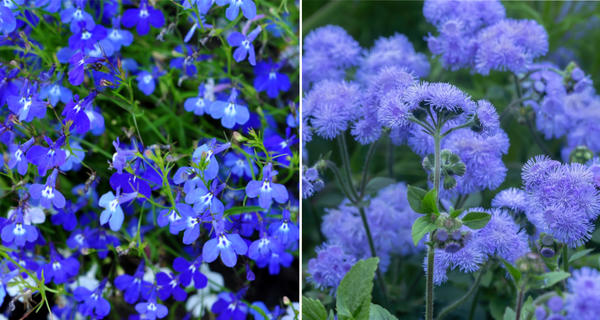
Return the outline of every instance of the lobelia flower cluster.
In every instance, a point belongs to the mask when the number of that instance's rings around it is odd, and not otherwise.
[[[265,319],[296,318],[298,306],[283,297],[254,292],[254,283],[276,281],[283,269],[293,267],[298,248],[298,127],[297,96],[291,76],[297,65],[296,6],[282,11],[267,1],[184,0],[166,4],[158,1],[39,1],[19,0],[0,2],[0,45],[6,48],[0,56],[0,210],[7,213],[0,218],[0,306],[5,300],[10,307],[0,311],[5,315],[20,317],[19,312],[47,312],[57,319],[108,318],[155,319],[170,316],[180,318],[212,316],[222,319]]]
[[[432,282],[438,286],[448,280],[448,272],[456,269],[466,273],[477,273],[476,287],[486,270],[500,267],[515,284],[516,292],[526,296],[528,290],[541,287],[534,280],[558,274],[564,279],[568,277],[567,294],[548,300],[535,300],[538,319],[593,319],[594,308],[589,304],[599,298],[596,288],[597,272],[588,268],[572,271],[568,264],[590,253],[568,251],[581,248],[591,239],[600,210],[600,161],[596,156],[600,149],[597,138],[599,106],[591,78],[574,63],[559,67],[548,61],[539,60],[548,53],[548,36],[544,27],[534,20],[508,19],[501,1],[477,1],[429,0],[424,2],[423,15],[438,31],[425,37],[428,47],[445,69],[466,69],[484,76],[494,72],[507,76],[515,85],[513,102],[503,108],[503,115],[513,115],[521,123],[528,122],[533,137],[541,133],[546,140],[564,138],[561,153],[551,153],[542,139],[535,139],[544,155],[534,157],[522,165],[522,187],[499,190],[509,172],[502,158],[509,153],[510,142],[496,107],[484,98],[477,100],[452,84],[424,80],[429,76],[429,61],[401,34],[376,40],[372,49],[364,49],[340,26],[324,26],[311,31],[304,39],[303,72],[303,155],[318,151],[311,148],[311,141],[338,140],[343,168],[338,169],[327,153],[311,167],[306,166],[303,181],[303,198],[319,197],[319,192],[331,193],[324,171],[330,169],[344,198],[336,209],[326,209],[320,227],[325,240],[308,262],[307,279],[315,287],[334,295],[341,280],[357,261],[376,255],[380,260],[379,268],[384,274],[375,276],[383,279],[393,257],[418,256],[427,245],[434,258],[423,263],[426,275],[433,268]],[[375,178],[392,180],[393,184],[370,196],[362,192],[370,174],[369,165],[372,149],[388,139],[394,146],[406,146],[419,156],[428,179],[423,184],[432,191],[408,187],[393,176]],[[345,136],[352,136],[358,146],[369,146],[362,173],[354,175],[344,155],[349,147]],[[495,194],[489,208],[481,207],[486,203],[471,196],[482,192]],[[431,193],[436,207],[432,212],[419,211]],[[415,239],[415,227],[425,223],[431,228]],[[509,311],[523,308],[523,299]],[[473,217],[484,220],[482,224],[470,222]],[[363,180],[355,184],[352,179],[361,175]],[[433,316],[428,307],[427,319]],[[386,292],[380,284],[377,290]]]

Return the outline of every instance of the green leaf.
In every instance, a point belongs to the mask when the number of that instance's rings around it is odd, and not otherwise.
[[[588,255],[589,253],[593,252],[594,249],[587,249],[580,251],[576,252],[569,258],[568,262],[570,263],[575,261]]]
[[[371,304],[370,309],[369,320],[399,320],[387,310],[384,308],[376,304]]]
[[[513,281],[514,279],[515,283],[519,283],[520,280],[522,275],[520,271],[521,270],[519,270],[509,262],[503,259],[501,259],[506,268],[513,278]]]
[[[439,212],[436,201],[437,195],[435,189],[432,189],[426,193],[422,200],[421,205],[426,214],[432,213],[439,214]]]
[[[311,320],[322,320],[327,319],[327,312],[325,308],[322,303],[318,300],[302,296],[302,319]]]
[[[535,310],[535,308],[533,304],[533,298],[530,296],[528,296],[521,309],[521,319],[529,319],[529,316],[534,314]]]
[[[366,192],[369,194],[374,194],[385,187],[395,183],[396,181],[397,180],[385,177],[375,177],[369,181],[366,187]]]
[[[450,213],[450,217],[455,218],[459,216],[464,210],[465,209],[461,209],[455,210],[457,209],[452,209]]]
[[[491,219],[491,215],[485,212],[481,212],[475,211],[474,212],[470,212],[465,215],[462,219],[463,224],[472,229],[480,229],[486,226],[490,219]]]
[[[416,246],[423,237],[428,233],[433,231],[437,229],[437,225],[431,221],[431,214],[426,216],[422,216],[417,219],[414,223],[411,231],[413,242]]]
[[[511,308],[507,306],[505,310],[504,317],[503,315],[503,320],[514,320],[516,319],[516,315],[515,311]]]
[[[407,198],[410,206],[413,210],[414,211],[418,213],[429,213],[423,210],[422,203],[423,199],[427,193],[427,191],[423,189],[409,185],[407,188]]]
[[[337,290],[337,297],[336,308],[339,320],[365,320],[369,319],[371,301],[372,297],[373,281],[379,260],[378,258],[368,258],[370,259],[358,261],[343,278]]]
[[[238,207],[233,207],[229,209],[225,210],[224,214],[226,217],[232,215],[236,215],[249,212],[260,212],[265,210],[261,207],[257,206],[240,206]]]
[[[570,273],[562,271],[556,271],[552,272],[548,272],[538,276],[534,277],[537,281],[534,285],[536,288],[543,289],[549,288],[561,281],[568,278],[570,275]]]

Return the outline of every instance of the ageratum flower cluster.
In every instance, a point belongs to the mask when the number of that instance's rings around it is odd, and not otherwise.
[[[0,305],[9,305],[0,316],[18,317],[33,312],[48,312],[55,319],[125,317],[145,319],[180,318],[209,316],[229,319],[294,317],[299,310],[286,298],[253,291],[253,283],[275,281],[284,268],[292,268],[299,243],[298,208],[297,92],[291,88],[298,83],[289,76],[297,65],[296,6],[281,12],[268,2],[183,0],[172,3],[153,1],[39,1],[19,0],[0,2],[0,42],[3,48],[0,58],[0,209],[7,214],[0,217]],[[287,294],[294,298],[297,291],[291,287]]]

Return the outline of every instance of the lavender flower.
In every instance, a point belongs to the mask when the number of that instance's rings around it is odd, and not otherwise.
[[[356,263],[356,259],[352,256],[346,254],[341,246],[334,244],[326,244],[317,249],[317,256],[308,261],[308,268],[307,272],[311,275],[306,279],[320,289],[325,289],[331,292],[335,292],[343,277],[351,268]]]
[[[568,316],[571,319],[591,320],[596,318],[598,313],[600,313],[600,274],[597,270],[587,267],[582,268],[574,271],[571,278],[567,282],[569,293],[566,300],[566,308]]]

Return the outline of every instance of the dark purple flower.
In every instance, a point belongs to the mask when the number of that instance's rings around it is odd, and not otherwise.
[[[115,278],[114,283],[115,287],[120,290],[124,292],[124,299],[127,303],[131,304],[135,303],[140,299],[147,300],[149,297],[152,290],[152,284],[148,282],[143,280],[144,272],[144,267],[145,265],[142,261],[139,265],[134,275],[132,276],[125,274],[119,276]]]
[[[35,118],[44,118],[46,113],[46,106],[44,102],[40,100],[37,91],[37,85],[31,84],[26,80],[16,94],[8,94],[6,101],[9,110],[18,116],[19,121],[30,122]]]
[[[139,8],[135,9],[128,9],[124,11],[123,16],[121,21],[123,25],[127,28],[131,28],[137,25],[137,33],[141,36],[146,35],[150,29],[150,25],[156,28],[160,28],[164,25],[165,21],[163,14],[160,10],[156,9],[148,5],[148,0],[142,0]]]
[[[61,166],[65,162],[66,154],[61,148],[63,145],[65,140],[65,136],[61,136],[54,142],[46,136],[44,138],[49,147],[44,147],[37,145],[32,146],[27,153],[27,160],[38,167],[38,171],[41,176],[45,176],[48,169]]]
[[[207,286],[207,278],[200,270],[202,263],[202,258],[200,257],[196,258],[193,263],[188,262],[187,260],[181,257],[176,257],[173,263],[173,269],[178,272],[180,272],[180,281],[183,286],[188,286],[193,278],[194,284],[195,289],[201,289]]]
[[[186,299],[187,295],[186,291],[179,285],[181,285],[179,277],[170,273],[160,272],[156,276],[156,281],[158,288],[158,295],[161,300],[166,300],[172,295],[175,300],[179,301],[183,301]]]
[[[247,315],[248,309],[247,305],[241,301],[239,297],[233,293],[229,292],[223,292],[218,295],[219,299],[213,305],[211,309],[212,313],[218,314],[217,320],[242,320],[246,319]]]
[[[94,45],[105,38],[107,34],[106,28],[100,25],[96,25],[93,29],[87,29],[83,26],[80,26],[80,30],[72,35],[69,39],[69,48],[72,50],[78,50],[87,52],[86,50],[94,50]],[[80,24],[84,24],[81,21]]]
[[[275,63],[271,61],[261,61],[255,66],[254,70],[256,75],[254,82],[254,87],[258,92],[265,91],[270,98],[275,98],[279,95],[279,91],[285,92],[289,90],[291,85],[289,78],[286,74],[280,73],[277,71],[281,68],[281,64]]]
[[[30,138],[30,139],[21,145],[15,144],[10,144],[9,149],[9,154],[10,158],[7,164],[9,169],[17,168],[17,172],[21,175],[26,175],[28,168],[28,163],[27,159],[25,155],[27,151],[31,146],[34,142],[34,138]]]
[[[46,284],[54,280],[54,283],[59,284],[66,283],[68,279],[77,275],[79,270],[80,264],[78,260],[74,257],[65,258],[54,249],[54,245],[50,242],[50,259],[49,263],[43,265],[39,272],[43,271],[44,281]]]
[[[170,233],[176,234],[183,230],[185,230],[183,238],[183,244],[190,244],[194,242],[200,235],[200,229],[201,223],[205,222],[210,215],[208,214],[204,216],[196,213],[189,205],[182,203],[177,203],[176,205],[177,211],[180,215],[180,217],[171,223]]]
[[[89,118],[86,113],[86,111],[96,96],[96,92],[92,91],[85,99],[81,100],[77,94],[73,97],[73,100],[69,101],[66,105],[62,113],[65,117],[64,121],[67,123],[71,121],[70,127],[73,132],[79,134],[85,134],[90,128],[90,122]]]
[[[70,65],[68,73],[68,80],[72,85],[77,86],[83,83],[84,78],[85,74],[85,69],[87,65],[96,63],[102,59],[90,57],[86,57],[83,52],[84,51],[79,50],[68,60]]]
[[[74,297],[79,303],[78,311],[83,315],[88,316],[94,318],[101,319],[105,317],[109,314],[111,308],[109,303],[106,299],[102,297],[102,293],[107,281],[105,278],[96,289],[92,291],[84,287],[77,287],[73,292]]]

